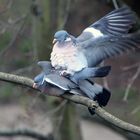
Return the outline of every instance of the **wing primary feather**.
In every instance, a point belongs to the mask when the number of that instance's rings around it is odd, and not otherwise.
[[[46,76],[45,81],[47,82],[58,87],[59,87],[64,90],[67,91],[70,89],[66,88],[65,88],[56,83],[52,81],[48,78]]]
[[[75,39],[79,42],[82,42],[88,40],[92,38],[98,38],[103,36],[104,35],[113,35],[117,36],[125,34],[127,34],[132,27],[133,24],[136,23],[136,17],[134,13],[126,6],[119,9],[117,9],[111,12],[102,18],[85,29],[82,33],[80,33],[82,34]]]

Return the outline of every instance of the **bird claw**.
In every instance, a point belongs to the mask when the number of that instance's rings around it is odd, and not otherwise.
[[[64,70],[59,73],[61,74],[59,75],[64,76],[68,77],[72,74],[66,70]]]
[[[37,88],[37,84],[35,83],[34,82],[32,87],[36,89]]]

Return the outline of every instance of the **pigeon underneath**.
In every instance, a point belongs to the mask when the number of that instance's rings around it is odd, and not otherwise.
[[[109,91],[100,85],[91,81],[83,79],[82,78],[82,74],[84,73],[79,73],[80,77],[79,75],[80,78],[72,78],[75,79],[74,81],[62,76],[60,76],[59,71],[51,69],[51,63],[46,61],[41,61],[43,62],[38,62],[42,69],[42,72],[35,77],[34,79],[34,83],[33,87],[40,90],[40,91],[52,96],[60,96],[67,92],[71,93],[72,94],[83,96],[85,96],[95,101],[97,101],[100,106],[106,106],[110,98],[110,94],[111,95]],[[105,76],[109,73],[110,69],[109,67],[100,67],[95,70],[96,71],[100,71],[95,73],[93,73],[93,77],[104,76]],[[105,68],[105,71],[102,70]],[[103,72],[99,72],[101,71]]]

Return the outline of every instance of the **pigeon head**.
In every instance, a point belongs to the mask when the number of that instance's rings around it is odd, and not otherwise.
[[[44,76],[45,76],[44,72],[43,72],[39,74],[34,78],[34,82],[33,87],[37,89],[41,89],[39,87],[43,84]]]
[[[40,89],[44,83],[44,81],[45,75],[49,74],[51,72],[52,68],[51,63],[48,61],[39,61],[37,64],[41,67],[42,71],[42,72],[35,77],[34,80],[33,88]]]
[[[68,33],[68,32],[64,30],[59,30],[61,31],[57,31],[54,36],[53,44],[55,44],[57,42],[61,43],[65,42],[72,41],[74,37],[69,34]]]
[[[34,78],[33,88],[37,89],[44,93],[47,93],[47,95],[58,96],[62,95],[63,93],[64,95],[65,90],[64,90],[58,86],[57,87],[57,82],[55,86],[55,83],[53,83],[53,79],[52,80],[52,81],[49,79],[48,78],[49,82],[45,80],[45,79],[47,75],[43,72],[39,74]],[[51,77],[53,78],[54,78],[55,77]]]
[[[34,78],[33,88],[40,90],[40,91],[45,93],[49,93],[49,89],[50,87],[49,83],[48,83],[44,80],[45,76],[45,73],[43,72],[39,74]]]

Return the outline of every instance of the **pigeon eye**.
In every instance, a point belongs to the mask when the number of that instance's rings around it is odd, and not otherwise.
[[[68,36],[65,40],[65,42],[71,41],[71,38],[69,37]]]

